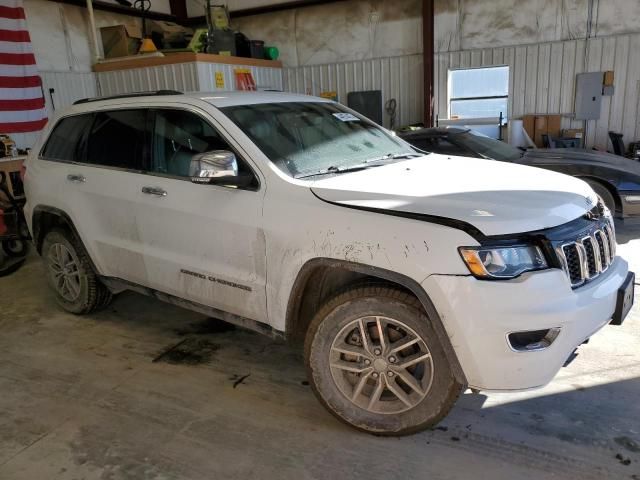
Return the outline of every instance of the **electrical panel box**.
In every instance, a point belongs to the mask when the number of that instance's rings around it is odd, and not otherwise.
[[[582,73],[577,75],[576,85],[575,108],[575,119],[580,120],[596,120],[600,119],[601,106],[603,90],[603,72],[593,72],[589,73]]]

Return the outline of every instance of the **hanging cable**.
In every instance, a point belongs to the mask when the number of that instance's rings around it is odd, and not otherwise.
[[[386,102],[385,107],[386,112],[389,116],[389,120],[390,130],[393,130],[395,127],[396,116],[397,102],[395,98],[391,98]]]

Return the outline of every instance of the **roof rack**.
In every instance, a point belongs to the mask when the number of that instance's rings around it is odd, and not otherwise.
[[[89,98],[79,99],[72,104],[75,105],[105,100],[118,99],[152,96],[177,95],[181,95],[184,93],[179,91],[173,90],[158,90],[156,91],[138,92],[134,92],[125,94],[121,94],[110,96]]]

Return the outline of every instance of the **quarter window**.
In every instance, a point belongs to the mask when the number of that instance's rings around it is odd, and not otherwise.
[[[54,127],[42,151],[41,156],[46,159],[68,161],[75,161],[82,162],[82,144],[81,140],[91,117],[90,115],[77,115],[61,119]]]
[[[115,110],[113,111],[97,112],[90,132],[87,147],[87,163],[106,166],[140,170],[144,168],[143,156],[145,151],[146,131],[146,110]]]

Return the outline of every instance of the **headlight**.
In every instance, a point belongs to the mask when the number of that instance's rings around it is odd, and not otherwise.
[[[495,248],[473,247],[463,247],[459,248],[460,253],[464,261],[472,274],[477,278],[490,279],[507,279],[514,278],[525,272],[548,268],[548,264],[540,248],[535,246],[516,246],[512,247],[499,247]]]

